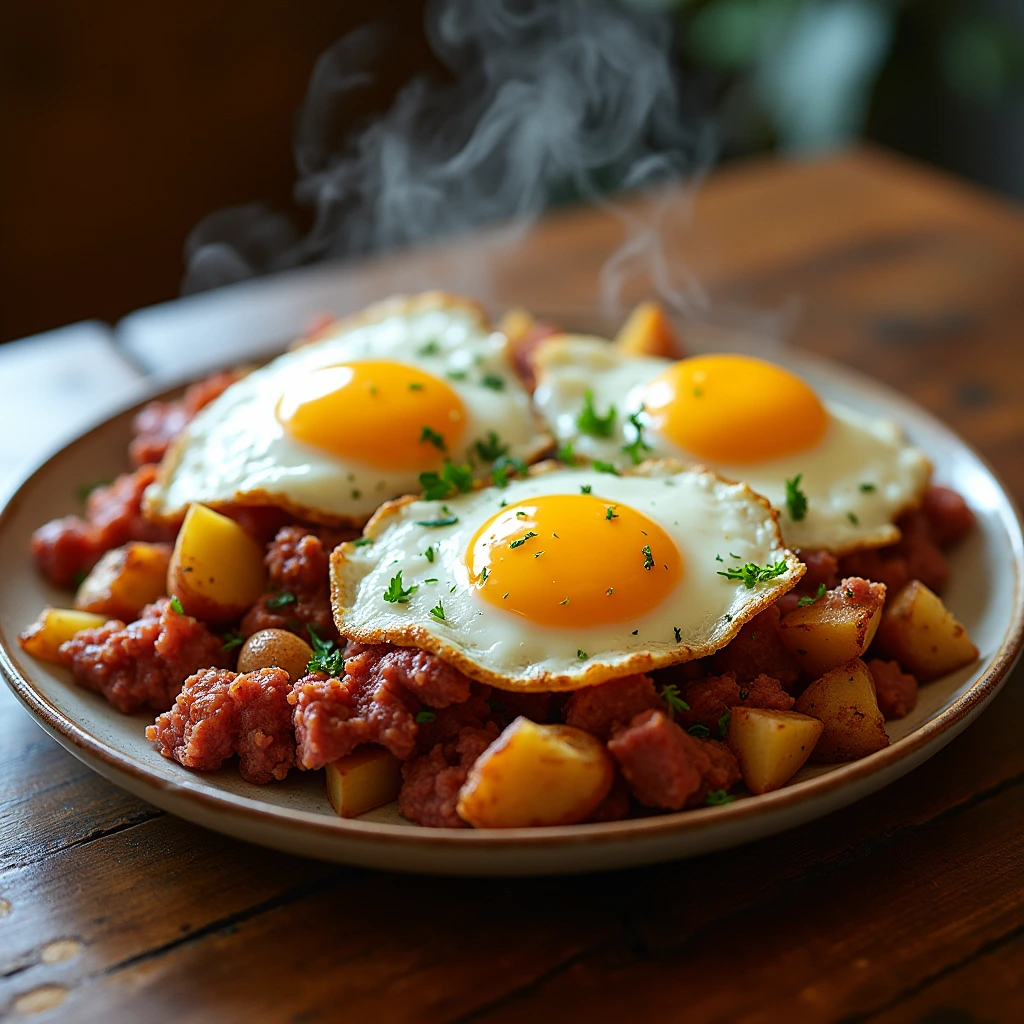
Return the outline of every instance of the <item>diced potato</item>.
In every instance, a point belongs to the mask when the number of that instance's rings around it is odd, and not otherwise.
[[[810,684],[796,702],[794,709],[798,713],[819,719],[825,726],[812,755],[813,761],[834,762],[859,759],[886,747],[890,743],[884,727],[884,718],[877,703],[873,678],[867,667],[860,659],[855,658],[835,668]]]
[[[100,559],[77,590],[74,602],[75,608],[98,613],[128,622],[135,619],[142,608],[166,593],[168,570],[171,554],[171,545],[159,543],[130,542],[122,547],[108,551]]]
[[[457,810],[462,818],[475,827],[500,828],[577,824],[589,817],[610,790],[615,777],[614,764],[603,743],[591,734],[571,726],[538,724],[520,716],[509,725],[476,762],[460,791]]]
[[[842,584],[809,605],[796,608],[781,619],[779,626],[779,637],[809,677],[816,678],[853,658],[860,657],[867,649],[874,637],[881,619],[886,592],[885,585],[878,583],[870,584],[870,589],[865,593],[861,582],[857,600],[852,599],[853,591]]]
[[[185,613],[210,623],[227,623],[240,617],[255,603],[265,589],[265,574],[262,548],[243,528],[231,519],[200,504],[193,504],[189,508],[177,537],[168,571],[167,582],[168,592],[179,600]]]
[[[535,327],[535,320],[530,312],[520,307],[514,307],[507,310],[502,317],[498,329],[503,334],[514,344],[522,340]]]
[[[736,707],[731,709],[725,740],[736,756],[746,785],[754,794],[761,794],[780,788],[799,770],[808,759],[824,728],[821,720],[794,712],[756,708]]]
[[[374,745],[366,745],[355,750],[352,754],[327,764],[326,769],[327,786],[330,803],[338,815],[347,818],[352,818],[396,800],[402,783],[401,762],[385,748]]]
[[[902,588],[890,601],[882,617],[878,639],[887,654],[899,662],[905,670],[922,682],[935,679],[973,662],[978,656],[978,650],[969,637],[964,627],[948,610],[938,596],[918,580],[913,580]]]
[[[312,647],[300,637],[285,630],[271,628],[256,632],[247,639],[239,652],[237,668],[240,673],[247,673],[263,668],[279,667],[285,670],[293,682],[305,674],[307,665],[313,655]]]
[[[615,346],[625,353],[641,356],[654,356],[678,359],[683,355],[682,346],[668,317],[662,307],[657,302],[647,301],[639,304],[635,307],[615,338]]]
[[[34,623],[19,635],[20,646],[30,655],[52,662],[59,662],[58,649],[62,643],[70,639],[80,631],[101,626],[108,620],[107,616],[74,609],[45,608]]]

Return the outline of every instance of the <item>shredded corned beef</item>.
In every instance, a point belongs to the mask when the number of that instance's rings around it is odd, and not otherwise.
[[[588,687],[573,692],[564,709],[564,719],[566,724],[586,730],[603,739],[608,739],[616,725],[625,725],[641,712],[652,709],[665,710],[665,704],[655,688],[650,676],[637,674]]]
[[[778,680],[773,677],[762,674],[741,685],[730,672],[721,676],[712,676],[685,684],[680,690],[680,697],[689,706],[690,710],[677,712],[674,719],[685,729],[699,723],[710,730],[713,736],[718,734],[720,722],[727,711],[734,707],[750,707],[780,710],[791,710],[795,699],[783,690]]]
[[[798,664],[784,646],[778,634],[780,615],[777,605],[771,605],[743,626],[731,642],[708,660],[711,670],[718,675],[733,674],[742,686],[761,675],[766,675],[775,678],[784,689],[790,690],[801,676]]]
[[[905,717],[916,706],[919,686],[916,677],[911,674],[903,672],[897,661],[886,661],[879,659],[872,659],[866,664],[875,683],[878,706],[887,720]]]
[[[168,599],[162,598],[141,610],[139,619],[126,625],[114,619],[100,627],[81,631],[60,647],[59,654],[77,684],[101,693],[122,712],[131,713],[143,708],[164,711],[171,705],[186,678],[202,668],[229,665],[230,655],[222,650],[223,641],[194,618],[174,611]]]

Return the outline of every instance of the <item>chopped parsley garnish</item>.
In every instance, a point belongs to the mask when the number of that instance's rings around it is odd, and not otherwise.
[[[446,445],[443,435],[435,431],[429,425],[424,425],[421,430],[420,438],[420,442],[428,442],[432,444],[441,451],[446,451]]]
[[[509,472],[511,471],[521,476],[526,475],[527,469],[526,463],[519,459],[502,455],[496,460],[492,468],[491,477],[495,486],[503,487],[507,485]]]
[[[491,430],[488,434],[486,441],[478,440],[475,443],[475,449],[482,460],[489,462],[494,462],[508,451],[508,445],[502,444],[498,435],[495,431]]]
[[[514,541],[509,544],[510,549],[515,549],[523,545],[529,540],[538,536],[539,535],[532,531],[528,531],[523,537]]]
[[[704,739],[709,738],[711,734],[709,728],[701,723],[692,724],[686,731],[696,738]]]
[[[455,370],[446,372],[446,376],[450,379],[457,381],[464,381],[468,375],[467,371],[461,370]]]
[[[435,712],[428,710],[420,710],[415,716],[414,720],[416,724],[424,724],[433,722],[436,718]]]
[[[678,627],[673,627],[674,634],[674,638],[676,643],[681,643],[681,629]]]
[[[426,584],[432,584],[438,582],[438,578],[427,578],[422,581]]]
[[[327,640],[322,640],[312,626],[307,626],[313,653],[306,667],[306,672],[322,672],[334,677],[340,677],[344,664],[344,656],[342,650],[335,650],[333,641]]]
[[[715,559],[717,562],[721,563],[725,560],[719,555],[717,555],[716,554]]]
[[[423,490],[423,500],[437,500],[447,497],[455,492],[466,493],[472,489],[473,479],[471,468],[467,465],[458,465],[447,459],[440,473],[429,471],[419,473],[419,482]]]
[[[769,581],[785,574],[788,569],[787,562],[783,559],[770,566],[760,567],[753,563],[749,562],[739,567],[716,573],[730,580],[740,580],[748,589],[752,589],[756,584]]]
[[[649,570],[653,568],[655,563],[649,544],[642,547],[641,552],[644,556],[644,569]]]
[[[373,544],[373,538],[362,536],[355,539],[351,542],[355,547],[363,547]]]
[[[485,582],[490,574],[490,569],[486,566],[482,568],[478,578],[481,583]]]
[[[587,654],[583,649],[578,649],[577,654],[577,658],[582,661],[589,659]]]
[[[797,474],[794,478],[785,480],[785,497],[787,508],[790,518],[794,521],[800,521],[804,519],[807,513],[808,502],[806,496],[800,487],[803,474]]]
[[[447,516],[431,520],[416,521],[416,525],[432,528],[449,526],[458,522],[458,517],[455,515],[449,515]]]
[[[408,385],[408,389],[411,391],[419,391],[424,389],[425,385],[420,382],[410,382]]]
[[[852,512],[847,512],[847,517],[850,522],[854,525],[859,525],[859,520],[857,516]]]
[[[544,550],[542,550],[535,553],[534,554],[534,558],[537,558],[544,554]]]
[[[505,387],[505,380],[500,376],[492,374],[486,374],[481,381],[482,386],[497,391],[502,391]]]
[[[430,615],[438,621],[446,621],[445,613],[442,602],[439,599],[438,604],[430,609]]]
[[[572,441],[567,441],[558,448],[555,454],[556,459],[564,463],[570,464],[574,464],[576,457],[574,451],[574,447]]]
[[[433,545],[431,545],[423,552],[424,556],[428,561],[428,562],[433,563],[435,558],[435,553]]]
[[[614,510],[614,506],[607,506],[606,509],[605,519],[610,521],[615,518],[618,518],[618,514]]]
[[[570,599],[568,596],[558,603],[560,604],[558,605],[566,605],[569,603]]]
[[[877,486],[873,483],[867,482],[862,482],[859,486],[859,490],[864,493],[869,493],[873,492],[877,490]]]
[[[246,638],[241,634],[232,630],[230,630],[224,634],[221,649],[223,651],[229,651],[241,647],[244,643]]]
[[[595,459],[592,464],[596,471],[618,476],[620,474],[614,464]]]
[[[517,510],[515,514],[517,518],[527,518],[527,513],[523,510]]]
[[[636,435],[633,441],[622,446],[621,450],[630,457],[631,462],[636,465],[643,461],[643,452],[652,451],[652,446],[646,442],[643,434],[644,426],[638,418],[643,411],[643,406],[642,408],[629,416],[628,421],[636,431]]]
[[[740,700],[744,701],[748,699],[749,693],[748,689],[741,688],[739,692]]]
[[[390,603],[407,603],[411,594],[419,588],[416,584],[408,588],[403,588],[402,571],[400,570],[390,581],[388,588],[384,591],[383,596],[384,600]]]
[[[296,603],[297,598],[291,592],[284,591],[271,595],[266,601],[266,608],[276,610],[287,606]]]
[[[718,721],[718,730],[719,738],[724,738],[731,718],[731,711],[727,710],[725,712]]]
[[[721,806],[733,802],[736,797],[727,793],[724,789],[720,789],[709,792],[705,798],[705,804],[709,806]]]
[[[585,494],[589,495],[592,490],[592,485],[581,485],[580,488],[581,494]]]
[[[667,706],[669,711],[669,716],[674,719],[676,713],[686,712],[690,710],[690,706],[681,698],[678,686],[670,684],[663,686],[660,692],[660,696]]]
[[[806,607],[813,604],[825,594],[827,589],[825,583],[820,583],[815,596],[806,596],[799,598],[797,603],[798,607]]]
[[[606,438],[611,437],[614,427],[616,416],[616,410],[614,405],[610,406],[607,412],[604,416],[599,415],[594,406],[594,398],[593,391],[587,390],[584,394],[584,405],[576,420],[576,425],[580,432],[590,436]]]
[[[177,596],[172,596],[169,603],[172,610],[178,614],[184,614],[184,610],[182,604]]]
[[[430,356],[437,355],[440,351],[440,346],[437,340],[430,340],[418,349],[418,354],[424,356]]]

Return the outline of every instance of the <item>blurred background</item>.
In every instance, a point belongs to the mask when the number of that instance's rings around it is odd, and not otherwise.
[[[868,138],[1017,198],[1024,198],[1024,3],[1007,0],[632,0],[553,3],[527,26],[530,3],[397,0],[227,0],[150,5],[120,0],[37,0],[0,5],[0,107],[3,111],[0,204],[0,342],[90,317],[114,321],[134,308],[279,267],[417,242],[483,222],[682,174],[761,153],[807,154]],[[621,68],[630,103],[644,105],[628,158],[591,160],[584,173],[558,166],[558,145],[535,143],[553,168],[524,192],[521,174],[479,200],[470,217],[425,216],[413,232],[339,208],[338,192],[350,189],[349,203],[378,202],[394,161],[423,162],[430,174],[403,167],[404,208],[452,206],[451,176],[438,185],[437,167],[456,175],[483,119],[519,147],[496,151],[506,165],[565,93],[567,78],[544,73],[561,52],[571,53],[573,75],[594,51]],[[581,121],[616,113],[619,98],[611,90]],[[511,121],[500,117],[516,88],[533,96]],[[410,119],[429,124],[428,138],[406,146],[402,137]],[[477,186],[501,175],[491,156],[475,164]],[[586,51],[571,45],[581,29],[593,34]],[[378,28],[336,43],[371,20]],[[593,137],[580,131],[580,152]]]

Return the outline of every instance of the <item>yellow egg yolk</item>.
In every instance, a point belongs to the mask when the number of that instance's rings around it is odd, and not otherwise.
[[[419,470],[440,465],[447,453],[459,450],[465,430],[466,411],[460,396],[445,382],[418,368],[401,363],[365,360],[319,368],[289,384],[278,402],[276,415],[287,433],[297,440],[351,460],[390,470]]]
[[[799,453],[813,447],[825,435],[829,416],[815,393],[803,380],[777,365],[742,355],[703,355],[676,362],[644,386],[642,402],[652,428],[695,457],[719,463],[748,465]]]
[[[577,628],[624,622],[638,618],[661,603],[677,585],[683,574],[683,559],[672,538],[655,522],[632,507],[612,503],[594,495],[543,495],[511,505],[486,521],[473,537],[465,558],[479,597],[497,607],[544,626]]]

